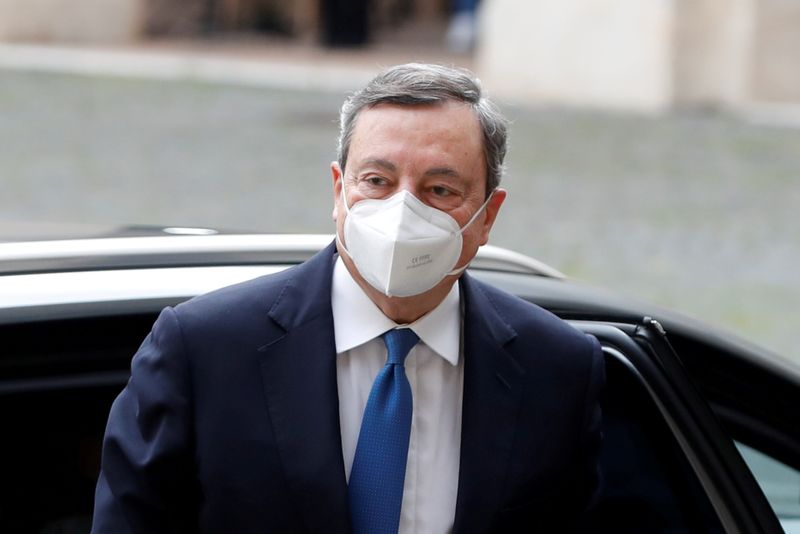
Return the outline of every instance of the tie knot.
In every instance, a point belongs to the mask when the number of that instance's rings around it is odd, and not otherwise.
[[[420,339],[411,329],[405,328],[401,329],[393,329],[383,334],[382,336],[388,352],[388,358],[387,363],[394,364],[398,364],[402,365],[409,352]]]

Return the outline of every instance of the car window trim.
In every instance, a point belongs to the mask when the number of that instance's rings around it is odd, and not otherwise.
[[[28,393],[46,392],[112,386],[125,386],[131,374],[127,371],[105,371],[103,372],[81,373],[64,376],[50,376],[20,379],[10,379],[0,380],[0,396]]]

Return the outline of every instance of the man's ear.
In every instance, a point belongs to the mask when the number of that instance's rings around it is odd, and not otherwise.
[[[333,191],[333,199],[334,201],[332,215],[333,220],[337,221],[339,203],[341,199],[342,178],[343,174],[341,169],[337,161],[333,161],[331,164],[332,181]]]
[[[498,187],[493,193],[491,198],[485,208],[485,217],[483,221],[482,235],[480,244],[485,245],[488,241],[490,231],[495,221],[501,207],[507,196],[507,190]]]

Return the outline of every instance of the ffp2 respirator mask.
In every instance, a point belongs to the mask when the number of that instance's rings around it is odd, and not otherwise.
[[[462,234],[486,207],[491,195],[462,228],[449,214],[425,204],[405,189],[385,199],[363,199],[349,208],[342,179],[342,199],[347,214],[343,230],[345,243],[337,236],[340,245],[352,260],[362,277],[372,286],[387,296],[406,297],[421,294],[437,285],[445,276],[460,274],[468,265],[455,269],[462,250]]]

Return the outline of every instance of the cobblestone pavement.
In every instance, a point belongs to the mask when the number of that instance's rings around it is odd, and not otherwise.
[[[796,339],[800,298],[800,226],[797,215],[800,204],[800,130],[747,123],[725,115],[674,115],[658,118],[630,114],[507,107],[503,108],[513,120],[506,186],[511,193],[493,233],[493,243],[530,254],[573,276],[650,300],[714,322],[800,362]],[[329,162],[334,158],[337,112],[344,92],[292,91],[195,82],[138,80],[0,70],[0,225],[19,220],[83,223],[194,225],[282,232],[332,232]]]

